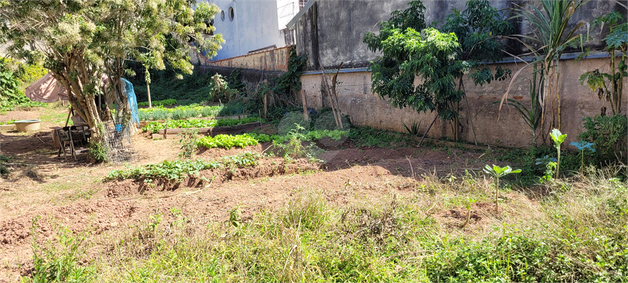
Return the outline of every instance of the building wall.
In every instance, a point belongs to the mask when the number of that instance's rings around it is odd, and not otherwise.
[[[232,68],[251,69],[271,71],[287,71],[290,53],[290,46],[262,51],[250,54],[219,60],[208,62],[205,65],[224,67]]]
[[[499,111],[499,102],[508,88],[510,80],[488,84],[481,87],[473,85],[472,81],[464,79],[469,108],[463,99],[461,106],[461,139],[471,143],[475,141],[471,125],[472,123],[478,143],[512,147],[527,147],[532,144],[532,132],[515,109],[506,105]],[[390,106],[386,100],[371,92],[371,73],[362,68],[355,70],[345,70],[339,74],[337,90],[339,101],[339,107],[343,114],[348,115],[353,125],[364,126],[393,131],[406,132],[403,123],[409,126],[416,122],[420,122],[421,133],[425,131],[434,118],[435,113],[418,113],[411,109],[400,109]],[[560,86],[562,98],[562,132],[568,135],[566,144],[578,140],[577,135],[583,131],[583,118],[598,116],[603,105],[608,108],[607,115],[611,115],[609,102],[599,100],[596,94],[590,91],[587,86],[581,86],[578,79],[582,73],[597,69],[603,72],[608,71],[608,58],[588,59],[577,62],[573,60],[563,60]],[[301,77],[302,87],[305,92],[308,107],[318,108],[329,105],[321,93],[321,73],[309,72]],[[530,100],[527,80],[513,84],[508,97],[516,100],[527,106]],[[450,124],[437,119],[428,136],[435,138],[446,137],[453,138],[453,132]],[[628,110],[628,94],[624,93],[622,103],[623,114]],[[501,67],[519,70],[523,64],[502,64]],[[624,85],[628,84],[628,79],[624,79]]]
[[[363,41],[366,32],[379,33],[379,23],[389,19],[392,12],[396,10],[403,10],[407,8],[409,0],[389,0],[385,1],[373,0],[318,0],[297,23],[297,45],[299,54],[308,54],[307,70],[319,70],[318,57],[323,63],[324,67],[333,68],[343,62],[345,67],[361,67],[366,66],[377,57],[376,53],[369,51]],[[425,13],[427,24],[445,20],[447,15],[453,13],[453,9],[464,10],[466,0],[423,0],[423,4],[427,8]],[[572,17],[572,26],[581,20],[590,21],[613,10],[619,11],[625,14],[625,9],[611,0],[601,0],[599,1],[590,1]],[[540,6],[540,0],[514,1],[490,0],[491,5],[499,9],[515,8],[517,4]],[[511,21],[515,27],[515,33],[522,33],[532,35],[526,22]],[[506,41],[512,52],[520,54],[523,50],[522,45],[515,41]],[[600,41],[587,42],[585,46],[600,49]],[[586,33],[586,28],[581,28],[581,33]],[[626,0],[621,0],[624,5],[628,4]]]
[[[217,60],[234,57],[246,54],[250,51],[274,45],[277,47],[281,47],[285,46],[285,42],[278,29],[277,0],[243,0],[239,1],[231,0],[200,0],[215,4],[223,11],[214,18],[215,33],[221,33],[225,41],[215,57],[209,59],[212,60]],[[229,15],[230,8],[233,9],[234,15],[232,20]],[[221,15],[224,11],[224,17]]]

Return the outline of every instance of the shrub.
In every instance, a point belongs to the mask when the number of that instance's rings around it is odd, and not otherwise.
[[[627,149],[628,119],[620,114],[612,116],[597,116],[593,118],[587,117],[583,118],[585,131],[579,136],[582,140],[593,143],[596,150],[596,160],[597,164],[602,165],[624,161],[628,151]]]
[[[91,142],[90,144],[89,153],[92,158],[97,162],[106,162],[107,160],[107,148],[101,143],[95,142]]]

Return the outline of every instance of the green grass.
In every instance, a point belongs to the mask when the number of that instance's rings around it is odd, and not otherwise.
[[[521,193],[511,193],[512,200],[504,200],[505,211],[496,216],[485,211],[479,215],[486,220],[483,225],[463,228],[443,221],[441,216],[450,209],[464,208],[464,199],[473,198],[481,203],[490,202],[492,189],[489,181],[469,175],[455,180],[440,180],[427,177],[416,188],[416,194],[400,197],[392,195],[344,204],[335,204],[319,193],[306,190],[296,194],[283,207],[254,214],[251,219],[243,219],[241,207],[237,206],[230,210],[228,222],[204,224],[176,209],[166,213],[153,214],[123,233],[105,242],[89,243],[79,234],[71,235],[61,242],[62,246],[37,247],[34,278],[51,278],[50,273],[62,271],[61,281],[84,280],[92,282],[153,282],[166,279],[176,282],[206,281],[219,282],[289,282],[298,281],[317,282],[346,281],[355,282],[540,282],[579,281],[628,282],[628,185],[608,176],[608,170],[590,171],[586,177],[552,184],[548,187],[553,193],[536,201],[521,201],[528,198]],[[102,252],[85,263],[87,249],[101,246]]]
[[[263,119],[260,119],[256,117],[248,117],[250,118],[234,119],[210,119],[206,120],[202,119],[174,120],[168,120],[164,122],[150,122],[142,128],[143,131],[147,131],[155,133],[159,132],[159,130],[169,128],[167,129],[180,128],[199,128],[212,127],[229,126],[233,126],[255,122],[259,122],[264,123]]]

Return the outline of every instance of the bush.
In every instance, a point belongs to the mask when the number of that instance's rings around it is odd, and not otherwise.
[[[612,163],[623,162],[626,157],[628,152],[627,148],[628,120],[625,116],[618,114],[612,116],[597,116],[594,118],[587,117],[583,118],[585,131],[578,136],[583,140],[594,143],[596,151],[595,160],[598,165],[607,165]]]
[[[107,148],[101,143],[93,142],[91,143],[90,144],[89,153],[92,158],[97,162],[106,162],[107,160]]]

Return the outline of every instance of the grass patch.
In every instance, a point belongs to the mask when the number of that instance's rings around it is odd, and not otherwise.
[[[547,188],[552,193],[536,202],[530,201],[521,193],[511,192],[501,206],[508,208],[498,215],[481,214],[485,222],[461,228],[442,219],[442,215],[451,209],[464,209],[465,199],[473,198],[480,203],[490,201],[493,189],[487,180],[472,176],[443,180],[425,177],[416,188],[416,194],[405,197],[390,196],[338,205],[318,193],[305,191],[297,194],[278,210],[260,212],[244,220],[239,205],[230,210],[228,222],[202,224],[177,210],[152,215],[139,224],[105,242],[105,250],[89,262],[81,252],[91,247],[84,241],[69,242],[79,244],[72,262],[87,262],[82,265],[63,263],[81,276],[102,282],[170,280],[180,282],[210,280],[220,282],[352,281],[476,282],[531,281],[583,281],[624,282],[628,280],[628,200],[628,185],[610,177],[611,171],[597,170],[579,178],[553,184]],[[47,251],[48,257],[67,254],[67,249],[62,245]]]
[[[154,133],[156,133],[163,129],[184,128],[199,128],[227,126],[233,126],[255,122],[263,123],[265,120],[255,117],[248,117],[250,118],[236,119],[213,119],[209,120],[199,119],[177,120],[168,120],[162,123],[160,122],[150,122],[141,129],[144,131],[148,131]]]

